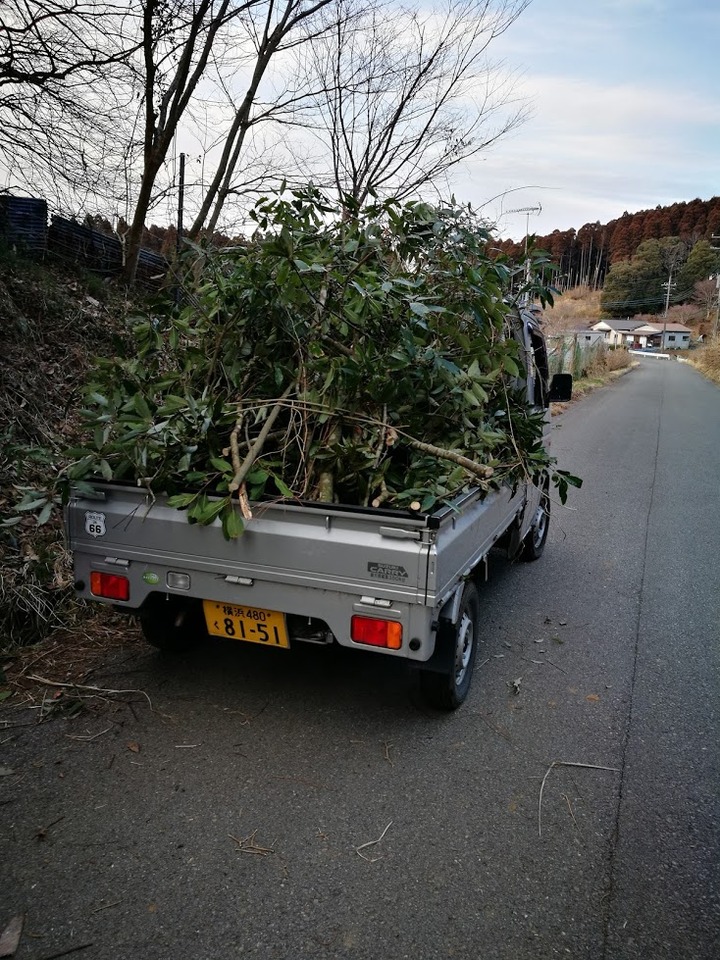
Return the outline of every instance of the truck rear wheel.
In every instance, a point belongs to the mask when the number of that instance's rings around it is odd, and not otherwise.
[[[526,562],[531,562],[539,559],[544,550],[548,535],[550,518],[550,500],[549,491],[546,486],[541,493],[541,497],[531,527],[522,542],[519,553],[519,559]]]
[[[438,709],[448,711],[458,708],[467,697],[471,684],[479,639],[480,611],[480,600],[476,584],[469,580],[464,587],[457,623],[453,629],[454,652],[450,669],[446,672],[422,671],[420,675],[421,690],[426,703]]]
[[[201,609],[197,605],[180,602],[174,597],[167,597],[153,594],[145,603],[139,613],[140,626],[145,639],[153,646],[166,653],[179,653],[187,651],[198,644],[205,635],[206,631]]]

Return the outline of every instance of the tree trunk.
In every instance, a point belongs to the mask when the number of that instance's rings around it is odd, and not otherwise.
[[[125,240],[125,251],[123,274],[125,281],[131,285],[135,283],[145,221],[150,204],[154,185],[160,166],[156,156],[146,164],[137,201],[134,212],[133,220]]]

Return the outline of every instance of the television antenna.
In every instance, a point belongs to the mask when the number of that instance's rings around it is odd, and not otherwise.
[[[539,201],[536,205],[519,208],[515,208],[504,212],[505,215],[521,213],[526,215],[526,226],[524,250],[525,256],[525,284],[529,285],[531,277],[531,264],[528,255],[529,222],[530,216],[534,214],[539,215],[542,211],[542,206]],[[527,307],[529,300],[529,295],[525,293],[524,302]]]
[[[511,209],[503,212],[503,216],[513,214],[522,213],[526,215],[525,253],[527,256],[529,229],[529,222],[530,216],[534,214],[539,215],[542,211],[542,205],[539,201],[537,205]]]

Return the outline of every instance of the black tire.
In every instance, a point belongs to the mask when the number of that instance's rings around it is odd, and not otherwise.
[[[140,626],[145,639],[153,646],[163,652],[174,654],[185,652],[196,646],[207,635],[201,607],[197,604],[183,602],[174,597],[152,595],[145,603],[139,613]]]
[[[470,689],[479,640],[480,624],[480,599],[476,584],[469,580],[464,587],[457,624],[452,627],[453,657],[450,669],[446,672],[436,672],[428,670],[420,672],[420,686],[424,701],[431,706],[444,711],[456,710],[464,701]]]
[[[550,519],[550,500],[548,488],[546,486],[541,493],[540,500],[531,527],[522,542],[518,556],[521,561],[532,562],[540,558],[544,550],[548,536]]]

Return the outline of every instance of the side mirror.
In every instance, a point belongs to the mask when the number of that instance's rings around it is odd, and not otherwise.
[[[566,402],[571,400],[573,378],[571,374],[561,373],[553,375],[550,385],[548,396],[548,402]]]

